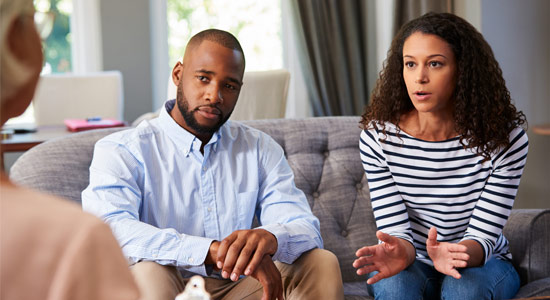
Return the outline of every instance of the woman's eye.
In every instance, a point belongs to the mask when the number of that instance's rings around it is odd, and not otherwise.
[[[443,65],[439,62],[437,61],[433,61],[428,64],[432,67],[438,67]]]
[[[412,62],[406,62],[405,65],[406,67],[410,68],[414,67],[414,63]]]

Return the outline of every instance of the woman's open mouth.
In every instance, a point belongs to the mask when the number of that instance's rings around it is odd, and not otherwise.
[[[420,101],[426,100],[430,98],[432,94],[428,92],[424,91],[418,91],[414,93],[416,99]]]

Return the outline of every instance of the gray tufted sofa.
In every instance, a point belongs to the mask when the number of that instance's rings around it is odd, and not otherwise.
[[[372,299],[368,295],[364,276],[357,276],[351,264],[355,258],[354,253],[360,247],[377,243],[375,235],[376,227],[373,219],[367,184],[359,157],[358,144],[360,129],[358,125],[359,117],[328,117],[296,120],[288,119],[247,121],[247,124],[271,135],[284,149],[290,165],[294,171],[297,186],[304,191],[315,215],[320,219],[325,248],[336,254],[339,259],[347,299]],[[41,144],[22,155],[12,168],[10,175],[13,180],[23,185],[57,195],[80,203],[80,193],[88,184],[89,167],[92,157],[94,143],[102,137],[119,129],[107,129],[79,133]],[[510,241],[514,265],[521,276],[522,287],[517,297],[526,297],[550,295],[550,209],[514,210],[504,230],[505,234]]]

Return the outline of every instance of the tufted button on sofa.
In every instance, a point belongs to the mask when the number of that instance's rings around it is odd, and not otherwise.
[[[325,248],[335,253],[339,260],[347,299],[372,299],[368,294],[366,287],[366,276],[357,276],[352,265],[356,250],[363,246],[376,244],[376,227],[373,217],[367,182],[360,160],[358,147],[360,130],[358,117],[325,117],[323,118],[263,120],[248,121],[244,123],[269,134],[282,146],[289,163],[294,172],[296,186],[304,191],[314,214],[320,219],[321,231]],[[79,133],[47,142],[35,147],[21,156],[11,169],[10,175],[13,180],[21,184],[66,198],[79,203],[81,191],[88,185],[89,167],[93,153],[93,147],[96,141],[106,135],[121,129],[106,129]],[[516,297],[530,297],[550,294],[550,209],[536,209],[534,210],[513,210],[504,232],[509,241],[513,257],[513,263],[520,275],[523,286]]]

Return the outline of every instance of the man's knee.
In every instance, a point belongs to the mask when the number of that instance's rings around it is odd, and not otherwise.
[[[323,249],[317,249],[317,248],[304,253],[299,259],[301,264],[307,265],[311,267],[320,271],[329,272],[336,272],[340,273],[340,268],[338,260],[336,256],[331,252],[327,250]]]
[[[322,249],[314,249],[304,253],[291,265],[278,263],[278,267],[281,272],[282,277],[290,276],[295,278],[293,280],[311,280],[319,282],[322,282],[325,277],[341,283],[341,280],[336,280],[342,277],[339,263],[337,257],[330,251]]]
[[[301,255],[292,265],[282,264],[278,264],[279,269],[283,278],[283,282],[287,299],[343,299],[343,286],[341,276],[341,271],[337,257],[332,252],[321,249],[313,249]]]
[[[155,262],[145,261],[131,266],[131,271],[142,295],[141,300],[150,299],[174,299],[177,294],[183,290],[183,280],[175,267],[161,265]]]

